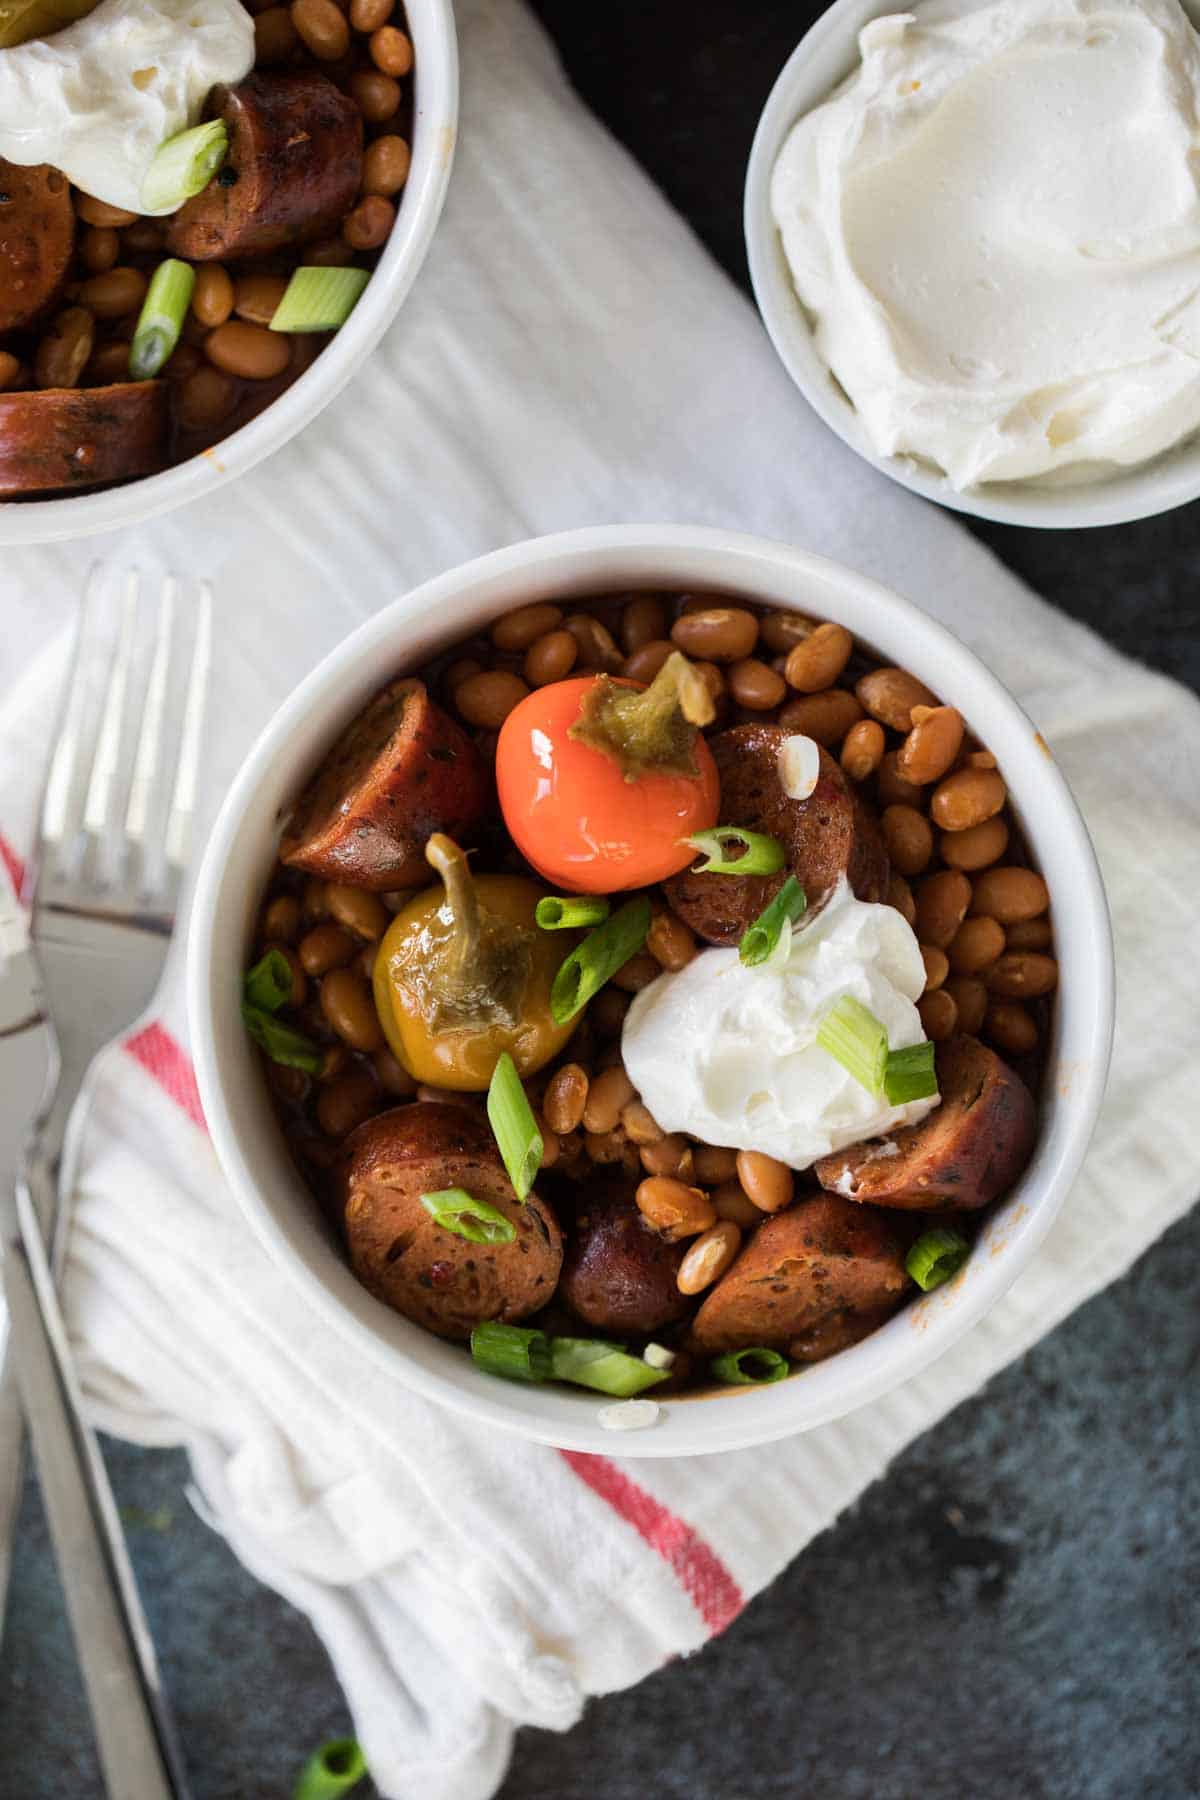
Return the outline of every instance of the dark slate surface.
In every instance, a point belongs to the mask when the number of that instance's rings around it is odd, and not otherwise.
[[[919,1442],[702,1656],[666,1669],[634,1691],[594,1703],[581,1727],[564,1738],[523,1732],[501,1800],[963,1800],[1187,1800],[1200,1792],[1195,1576],[1200,1564],[1195,1402],[1200,1376],[1195,1270],[1200,1262],[1200,1215],[1191,1216],[1154,1247],[1135,1269]],[[193,1773],[196,1800],[285,1800],[295,1768],[314,1744],[349,1727],[323,1651],[302,1619],[248,1577],[187,1505],[183,1455],[111,1446],[110,1463]],[[601,9],[570,0],[537,0],[580,88],[688,216],[735,279],[745,279],[740,233],[741,173],[759,107],[812,10],[777,0],[613,0]],[[1200,517],[1195,506],[1137,526],[1075,535],[979,527],[999,555],[1047,596],[1122,647],[1200,688]],[[0,1795],[5,1800],[96,1800],[101,1792],[41,1511],[28,1484],[0,1683]]]

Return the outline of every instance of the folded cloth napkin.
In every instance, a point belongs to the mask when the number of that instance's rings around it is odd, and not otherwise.
[[[589,1695],[624,1687],[718,1631],[922,1431],[1122,1270],[1193,1200],[1200,1178],[1193,1091],[1200,1023],[1184,982],[1200,882],[1200,706],[1170,682],[1124,660],[1026,591],[948,518],[885,481],[834,441],[794,393],[751,311],[639,172],[574,99],[541,32],[515,0],[463,0],[464,101],[461,148],[445,219],[415,293],[370,365],[298,442],[210,501],[106,543],[7,552],[1,571],[0,793],[10,868],[27,842],[69,605],[96,554],[209,574],[219,595],[208,798],[215,803],[267,715],[327,648],[398,591],[467,556],[535,532],[594,521],[673,518],[759,531],[824,551],[890,581],[952,626],[1019,696],[1054,748],[1088,817],[1110,887],[1123,977],[1111,1093],[1085,1173],[1035,1263],[981,1325],[919,1380],[837,1424],[761,1450],[662,1463],[562,1454],[477,1428],[416,1399],[322,1326],[241,1222],[209,1148],[191,1074],[177,953],[151,1017],[102,1060],[92,1085],[66,1276],[66,1303],[96,1421],[139,1443],[186,1444],[212,1520],[249,1568],[307,1613],[329,1650],[381,1791],[410,1800],[481,1800],[500,1782],[517,1723],[568,1728]]]

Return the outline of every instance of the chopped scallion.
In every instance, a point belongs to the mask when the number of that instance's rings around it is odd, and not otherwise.
[[[320,1071],[324,1058],[321,1048],[303,1034],[282,1023],[261,1007],[243,1001],[241,1012],[246,1029],[271,1060],[281,1065],[295,1068],[314,1075]]]
[[[692,834],[684,841],[696,847],[708,860],[694,866],[693,873],[713,872],[733,876],[767,876],[778,872],[784,865],[786,857],[783,845],[768,835],[733,826],[718,826]],[[729,854],[730,846],[743,846],[741,854]]]
[[[537,1382],[547,1380],[551,1374],[550,1340],[539,1330],[522,1328],[491,1321],[476,1326],[472,1332],[470,1343],[472,1356],[477,1366],[487,1373],[510,1379]]]
[[[751,1385],[768,1384],[784,1379],[791,1369],[787,1359],[774,1349],[765,1347],[748,1347],[716,1357],[711,1364],[711,1372],[716,1379],[729,1385]]]
[[[935,1228],[921,1235],[910,1248],[905,1261],[906,1271],[923,1291],[935,1289],[955,1275],[967,1260],[970,1253],[970,1244],[961,1234],[951,1228]]]
[[[151,215],[168,213],[178,209],[187,200],[203,190],[225,161],[228,151],[228,132],[222,120],[214,120],[188,129],[163,142],[155,154],[142,183],[141,204],[143,212]]]
[[[293,972],[287,958],[278,947],[271,947],[246,974],[244,982],[244,998],[252,1006],[271,1014],[278,1012],[291,995],[293,983]]]
[[[535,919],[538,926],[546,930],[553,930],[580,927],[591,927],[606,921],[610,912],[610,901],[600,896],[546,896],[539,900],[535,909]]]
[[[269,324],[271,331],[290,333],[313,332],[335,330],[345,323],[369,281],[369,273],[361,269],[311,266],[296,269]]]
[[[518,1199],[524,1201],[541,1166],[544,1144],[511,1055],[505,1051],[500,1057],[493,1072],[487,1098],[487,1113],[496,1142]]]
[[[642,896],[626,903],[603,924],[594,929],[565,959],[554,978],[550,1002],[552,1016],[557,1024],[564,1024],[584,1007],[604,985],[644,944],[651,920],[651,902]]]
[[[801,917],[807,908],[807,899],[804,891],[794,876],[789,875],[773,899],[744,933],[739,943],[739,959],[746,966],[757,966],[768,960],[778,944],[785,924],[789,925]]]
[[[355,1740],[348,1738],[328,1741],[312,1755],[299,1774],[293,1792],[293,1800],[337,1800],[366,1778],[367,1768],[360,1746]]]
[[[490,1203],[472,1195],[462,1188],[450,1188],[420,1195],[421,1204],[438,1226],[473,1243],[504,1244],[513,1242],[517,1231],[511,1220]]]
[[[817,1033],[816,1042],[837,1060],[848,1073],[872,1094],[882,1089],[888,1051],[886,1027],[854,996],[844,995],[826,1015]]]
[[[902,1105],[920,1099],[936,1096],[938,1089],[935,1067],[935,1051],[933,1042],[926,1041],[906,1048],[889,1051],[884,1073],[884,1089],[887,1100],[894,1105]]]
[[[158,374],[177,346],[197,276],[192,264],[170,257],[160,264],[151,278],[130,346],[128,369],[133,381],[151,379]]]
[[[668,1378],[669,1371],[653,1368],[641,1358],[632,1356],[611,1343],[587,1339],[553,1337],[550,1341],[551,1367],[554,1378],[620,1398],[629,1398]]]

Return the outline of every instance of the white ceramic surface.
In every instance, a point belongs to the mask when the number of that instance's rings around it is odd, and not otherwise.
[[[585,1451],[661,1456],[726,1450],[806,1430],[872,1400],[929,1364],[978,1320],[1019,1275],[1048,1230],[1083,1158],[1103,1094],[1112,1030],[1113,968],[1107,909],[1091,844],[1066,785],[1034,727],[1000,683],[944,628],[879,584],[823,559],[771,542],[707,529],[633,526],[586,529],[521,543],[452,571],[392,603],[332,652],[277,713],[249,755],[219,817],[204,858],[192,911],[188,983],[193,1049],[205,1112],[221,1163],[257,1236],[311,1297],[312,1308],[410,1387],[431,1399],[531,1438]],[[283,814],[328,746],[381,683],[520,603],[641,588],[730,593],[835,619],[958,705],[981,740],[997,752],[1016,808],[1054,897],[1061,981],[1038,1147],[1022,1180],[984,1226],[980,1245],[958,1279],[910,1306],[861,1344],[778,1385],[665,1403],[663,1420],[647,1431],[613,1434],[598,1424],[601,1398],[563,1388],[506,1383],[477,1372],[465,1350],[430,1337],[371,1297],[354,1279],[285,1153],[253,1049],[238,1019],[242,972]]]
[[[860,30],[875,17],[904,10],[888,0],[835,0],[803,38],[778,77],[758,125],[748,165],[744,199],[744,225],[750,271],[759,311],[780,357],[807,401],[832,430],[874,467],[920,495],[965,513],[1007,523],[1046,528],[1076,528],[1117,524],[1161,513],[1200,496],[1200,438],[1194,438],[1147,464],[1085,484],[1055,486],[1026,483],[991,483],[962,493],[942,475],[909,457],[881,457],[871,445],[857,412],[817,352],[808,316],[796,293],[770,207],[770,174],[794,122],[824,100],[859,63],[857,41]],[[1200,21],[1200,0],[1186,0],[1185,9],[1195,22]]]
[[[406,16],[414,48],[414,113],[411,168],[394,227],[372,278],[346,324],[333,334],[310,368],[261,414],[207,452],[154,475],[106,491],[30,501],[0,501],[0,546],[57,541],[132,525],[202,497],[249,469],[279,448],[318,415],[365,361],[397,314],[425,258],[442,209],[453,159],[458,120],[458,54],[452,0],[406,0]]]

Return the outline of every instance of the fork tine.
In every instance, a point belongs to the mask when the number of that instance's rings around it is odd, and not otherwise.
[[[161,755],[166,695],[179,584],[175,577],[167,576],[164,580],[157,620],[154,651],[146,691],[125,819],[125,835],[129,842],[144,849],[151,798]]]
[[[84,807],[83,826],[85,833],[100,838],[112,821],[112,801],[115,778],[119,767],[125,703],[134,645],[134,634],[140,585],[138,570],[132,569],[126,577],[118,639],[113,655]]]
[[[80,753],[88,691],[85,645],[90,617],[105,573],[103,565],[97,562],[89,570],[83,599],[77,614],[70,661],[54,751],[45,786],[40,821],[40,836],[43,844],[61,850],[67,837],[72,798],[77,785]]]
[[[211,659],[212,617],[212,593],[208,582],[201,581],[199,585],[192,661],[189,674],[177,771],[166,827],[166,855],[168,864],[178,879],[186,868],[196,801],[204,717]]]

